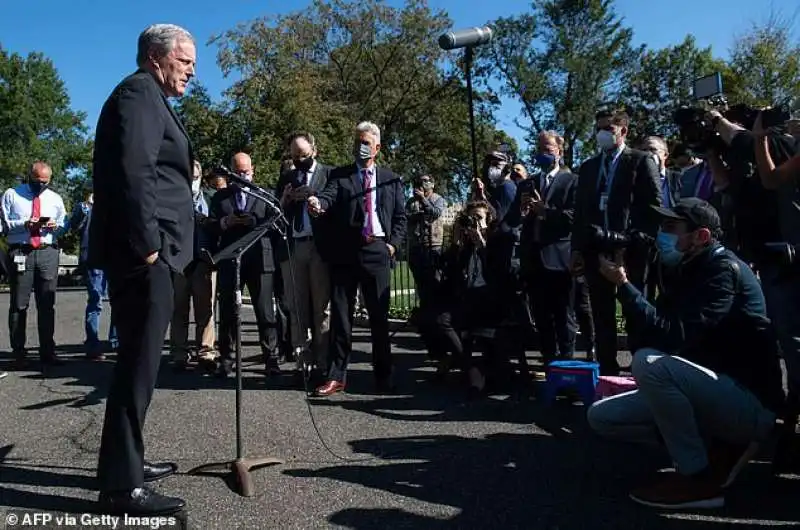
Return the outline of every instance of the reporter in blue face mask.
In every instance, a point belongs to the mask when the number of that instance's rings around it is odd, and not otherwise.
[[[650,437],[658,443],[658,432],[677,470],[658,474],[652,485],[633,491],[630,498],[639,503],[660,508],[710,508],[724,505],[724,490],[774,430],[776,415],[783,401],[780,366],[761,287],[752,270],[718,242],[722,230],[717,210],[701,199],[691,198],[679,200],[673,208],[655,207],[663,222],[655,240],[661,264],[671,272],[653,305],[629,281],[624,267],[601,257],[600,273],[615,286],[625,319],[637,321],[643,331],[644,345],[633,354],[631,371],[639,390],[596,402],[587,412],[591,427],[604,437],[643,441]]]

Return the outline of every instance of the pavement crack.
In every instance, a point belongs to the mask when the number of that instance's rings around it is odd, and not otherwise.
[[[97,429],[100,418],[99,413],[84,406],[73,406],[72,408],[88,416],[85,424],[80,428],[76,434],[67,434],[66,438],[80,453],[93,456],[97,454],[97,448],[89,445],[88,434]],[[48,379],[42,379],[39,383],[39,387],[43,388],[46,392],[60,396],[74,397],[76,402],[88,395],[84,392],[72,390],[69,391],[61,390],[50,385]]]

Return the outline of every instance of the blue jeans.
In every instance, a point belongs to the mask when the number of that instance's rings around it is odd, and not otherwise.
[[[85,314],[85,345],[86,353],[90,355],[101,353],[102,346],[99,337],[99,327],[100,315],[102,311],[102,300],[107,291],[107,281],[103,271],[98,269],[88,269],[86,272],[86,284],[88,296]],[[109,335],[108,339],[112,348],[116,349],[117,345],[117,337],[116,328],[113,321],[113,311],[112,313],[112,319],[109,331]]]

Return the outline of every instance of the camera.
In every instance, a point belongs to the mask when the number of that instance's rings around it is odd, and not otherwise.
[[[762,115],[762,124],[765,129],[783,125],[791,118],[790,113],[781,106],[774,106],[762,111],[746,104],[728,105],[728,101],[723,92],[721,73],[717,73],[695,80],[693,84],[693,95],[698,104],[690,107],[682,107],[676,110],[673,115],[673,120],[679,130],[680,140],[690,148],[698,152],[703,152],[711,150],[721,154],[726,152],[727,147],[706,116],[709,111],[716,110],[728,120],[738,124],[748,130],[752,129],[760,111]]]
[[[800,264],[797,260],[797,246],[787,242],[768,242],[764,244],[765,253],[764,254],[767,261],[776,265],[787,268],[794,267]]]
[[[631,229],[625,232],[617,232],[605,229],[597,225],[590,225],[587,230],[586,239],[588,247],[599,253],[604,252],[612,252],[633,246],[649,246],[654,244],[654,238],[640,231]]]
[[[457,217],[457,222],[460,227],[464,229],[468,229],[477,230],[479,222],[478,218],[468,215],[461,215]]]

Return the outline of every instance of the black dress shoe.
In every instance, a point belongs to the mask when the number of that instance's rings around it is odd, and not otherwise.
[[[178,468],[177,464],[169,462],[152,464],[153,463],[144,462],[144,482],[151,482],[162,479],[175,473]]]
[[[100,513],[115,515],[130,514],[128,515],[161,515],[166,516],[180,512],[186,505],[185,500],[175,497],[170,497],[162,495],[146,487],[141,487],[129,491],[113,492],[101,492],[98,500]]]

